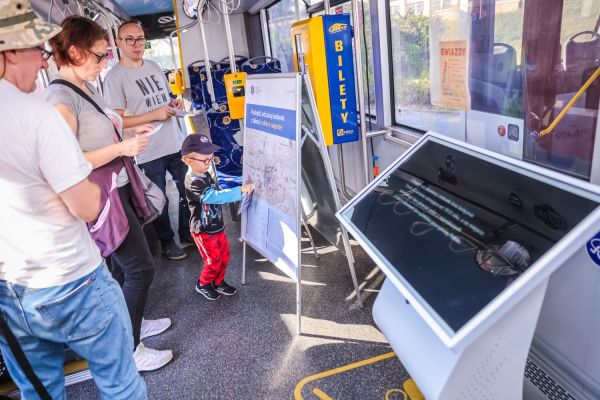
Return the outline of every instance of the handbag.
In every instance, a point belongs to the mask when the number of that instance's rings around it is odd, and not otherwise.
[[[99,168],[93,170],[87,178],[92,182],[98,185],[100,189],[100,199],[101,209],[98,215],[94,221],[87,223],[88,231],[98,247],[103,257],[107,257],[115,251],[123,242],[129,232],[129,223],[122,204],[116,182],[117,176],[123,167],[123,163],[120,158],[117,158]]]
[[[131,158],[124,158],[123,161],[131,184],[134,210],[140,221],[143,226],[156,219],[162,212],[166,204],[166,198],[161,189],[148,178],[139,167],[135,164]]]

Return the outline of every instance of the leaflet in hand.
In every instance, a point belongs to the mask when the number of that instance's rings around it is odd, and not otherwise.
[[[183,110],[177,108],[171,107],[171,109],[176,113],[174,114],[178,117],[184,117],[189,114],[184,110]]]
[[[154,122],[154,129],[150,131],[142,133],[141,134],[141,135],[149,137],[155,134],[162,128],[163,122]]]

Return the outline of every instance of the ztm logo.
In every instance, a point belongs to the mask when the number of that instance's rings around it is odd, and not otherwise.
[[[347,29],[347,24],[341,23],[335,23],[328,29],[329,33],[335,33],[343,31]]]
[[[587,242],[586,247],[587,252],[590,258],[596,265],[600,266],[600,232],[596,234],[594,238]]]
[[[600,239],[595,238],[590,241],[588,245],[589,252],[599,258],[600,258]]]
[[[341,128],[337,130],[336,133],[338,137],[348,135],[353,133],[353,130],[345,130]]]

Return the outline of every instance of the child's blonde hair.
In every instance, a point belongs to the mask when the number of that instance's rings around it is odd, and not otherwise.
[[[188,153],[182,156],[182,161],[187,164],[189,159],[194,158],[194,157],[199,154],[195,152],[190,152],[192,153]]]

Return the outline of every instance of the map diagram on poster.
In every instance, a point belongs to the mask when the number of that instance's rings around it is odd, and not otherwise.
[[[294,75],[285,77],[278,73],[278,78],[261,76],[249,78],[247,82],[246,113],[244,140],[244,159],[243,176],[244,182],[253,182],[255,187],[252,199],[243,218],[242,238],[256,250],[293,279],[297,279],[299,252],[298,163],[297,132],[298,78]]]
[[[284,138],[255,131],[251,129],[246,133],[249,137],[246,141],[244,166],[247,171],[246,180],[255,183],[257,196],[262,197],[271,206],[284,213],[291,219],[295,218],[296,212],[296,159],[295,155],[296,145],[294,141]]]

